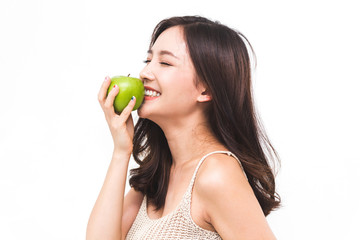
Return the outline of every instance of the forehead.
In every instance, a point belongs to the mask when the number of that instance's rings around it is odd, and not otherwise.
[[[161,33],[155,42],[151,49],[153,53],[159,52],[164,50],[172,52],[175,56],[181,57],[186,55],[187,51],[186,43],[183,35],[183,31],[181,27],[177,26],[168,29]]]

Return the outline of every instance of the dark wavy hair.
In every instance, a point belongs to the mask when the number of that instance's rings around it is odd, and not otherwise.
[[[211,128],[217,139],[240,159],[251,186],[261,206],[265,216],[280,205],[280,198],[275,189],[275,181],[274,172],[269,163],[279,161],[278,155],[267,137],[258,118],[254,107],[251,83],[251,61],[250,56],[255,56],[252,46],[243,34],[224,25],[199,16],[185,16],[183,17],[174,17],[161,21],[154,29],[149,49],[153,46],[160,34],[167,29],[176,26],[181,26],[190,56],[197,75],[197,81],[204,83],[212,98],[206,112]],[[130,170],[130,186],[146,195],[149,201],[160,210],[164,205],[167,192],[172,156],[165,136],[161,128],[155,123],[148,119],[140,118],[135,126],[133,156],[140,167]]]

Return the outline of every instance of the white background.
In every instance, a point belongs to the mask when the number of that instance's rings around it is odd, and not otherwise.
[[[240,30],[251,42],[257,55],[258,62],[254,84],[257,106],[269,136],[282,159],[282,167],[277,177],[278,189],[283,201],[283,207],[266,218],[278,239],[359,239],[359,180],[360,171],[359,140],[359,98],[360,15],[355,1],[254,1],[152,1],[32,0],[1,0],[0,5],[0,239],[8,240],[17,239],[84,239],[88,217],[102,184],[111,157],[112,140],[97,99],[97,92],[105,76],[126,75],[138,76],[143,64],[152,30],[158,21],[176,15],[201,15]]]

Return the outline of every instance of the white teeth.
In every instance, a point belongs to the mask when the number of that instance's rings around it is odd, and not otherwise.
[[[159,93],[155,91],[150,90],[146,90],[145,93],[146,96],[150,96],[155,97],[156,96],[160,96],[160,93]]]

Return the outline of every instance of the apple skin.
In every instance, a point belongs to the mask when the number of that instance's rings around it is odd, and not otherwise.
[[[137,97],[136,98],[136,103],[133,109],[133,111],[139,108],[143,101],[145,92],[144,86],[141,80],[140,79],[127,76],[115,76],[111,78],[111,83],[108,89],[107,94],[112,90],[114,85],[116,84],[119,88],[119,92],[117,96],[115,97],[114,102],[114,109],[116,113],[120,114],[123,110],[128,104],[132,97],[133,96]]]

